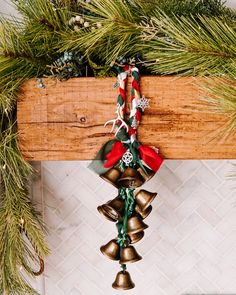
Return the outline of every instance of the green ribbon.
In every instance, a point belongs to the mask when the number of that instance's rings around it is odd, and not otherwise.
[[[124,200],[125,206],[124,215],[122,219],[117,223],[118,234],[118,238],[117,243],[119,244],[120,248],[120,252],[123,250],[121,249],[125,247],[125,242],[127,238],[127,231],[128,219],[132,214],[134,210],[135,201],[134,200],[134,189],[126,188],[120,188],[119,191],[119,196]],[[121,268],[123,272],[126,270],[126,266],[125,264],[121,264]]]
[[[118,140],[114,139],[112,140],[110,140],[104,144],[97,154],[95,159],[92,161],[88,167],[89,169],[93,170],[96,174],[101,175],[103,174],[111,168],[105,168],[104,166],[106,159],[106,154],[108,154],[112,149],[113,144]]]
[[[133,158],[133,164],[136,165],[138,161],[139,155],[138,148],[137,150],[135,143],[134,145],[135,141],[134,143],[130,144],[132,143],[128,144],[128,148],[129,147],[131,154],[132,152]]]
[[[123,173],[125,171],[126,167],[123,161],[121,159],[118,166],[119,168]]]
[[[126,239],[127,239],[127,231],[128,219],[132,214],[134,210],[134,203],[135,205],[134,197],[133,192],[134,194],[134,189],[126,188],[120,188],[119,191],[119,196],[123,199],[125,204],[125,208],[123,217],[117,224],[118,234],[118,238],[117,243],[121,246],[119,247],[124,248]]]
[[[125,129],[123,128],[122,127],[116,136],[117,139],[122,142],[126,142],[129,141],[129,136]]]

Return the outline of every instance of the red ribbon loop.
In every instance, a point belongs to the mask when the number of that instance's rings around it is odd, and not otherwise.
[[[143,145],[139,147],[139,150],[141,158],[154,172],[157,172],[161,165],[163,161],[163,160],[157,152],[152,148],[148,146],[144,145]]]
[[[105,156],[107,160],[105,164],[104,165],[105,168],[109,168],[114,166],[122,157],[126,151],[127,150],[120,141],[117,141],[113,144],[112,149],[106,156]]]

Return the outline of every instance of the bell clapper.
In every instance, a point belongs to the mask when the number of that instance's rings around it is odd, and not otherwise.
[[[124,274],[127,269],[126,264],[121,264],[121,268],[123,272]]]

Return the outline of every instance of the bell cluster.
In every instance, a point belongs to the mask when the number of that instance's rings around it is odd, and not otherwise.
[[[141,260],[142,258],[135,249],[133,245],[141,240],[144,236],[144,230],[149,226],[142,221],[151,213],[152,209],[151,203],[158,193],[147,192],[149,191],[142,189],[132,195],[134,203],[133,209],[131,214],[126,221],[125,219],[127,200],[123,198],[119,195],[115,198],[102,205],[97,208],[100,214],[102,214],[107,220],[118,223],[122,222],[125,229],[125,240],[123,245],[121,246],[119,242],[119,236],[111,240],[100,248],[101,252],[108,258],[115,261],[119,261],[120,264],[123,270],[118,273],[112,287],[119,290],[128,290],[134,288],[135,286],[128,271],[126,271],[126,264],[133,263]],[[155,173],[149,169],[144,170],[140,168],[136,169],[131,167],[126,168],[123,173],[118,167],[113,167],[101,176],[101,178],[119,189],[129,189],[133,192],[137,188],[153,177]]]

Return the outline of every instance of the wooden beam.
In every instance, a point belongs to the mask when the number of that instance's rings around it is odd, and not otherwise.
[[[17,106],[17,111],[20,147],[26,159],[31,160],[80,160],[93,159],[100,148],[105,142],[114,136],[109,133],[110,127],[104,128],[104,123],[108,120],[115,118],[117,90],[112,88],[115,78],[96,79],[92,78],[76,78],[63,82],[51,79],[45,79],[45,89],[38,88],[35,80],[31,80],[24,84],[21,90],[20,99]],[[163,156],[169,159],[221,159],[236,158],[235,137],[230,138],[227,142],[216,140],[212,141],[212,138],[223,125],[227,119],[226,114],[212,114],[207,107],[202,111],[197,110],[196,105],[204,94],[200,90],[195,84],[195,78],[187,77],[180,78],[172,77],[153,77],[142,77],[141,84],[142,93],[150,100],[150,108],[146,110],[139,128],[139,136],[141,143],[159,147]]]

